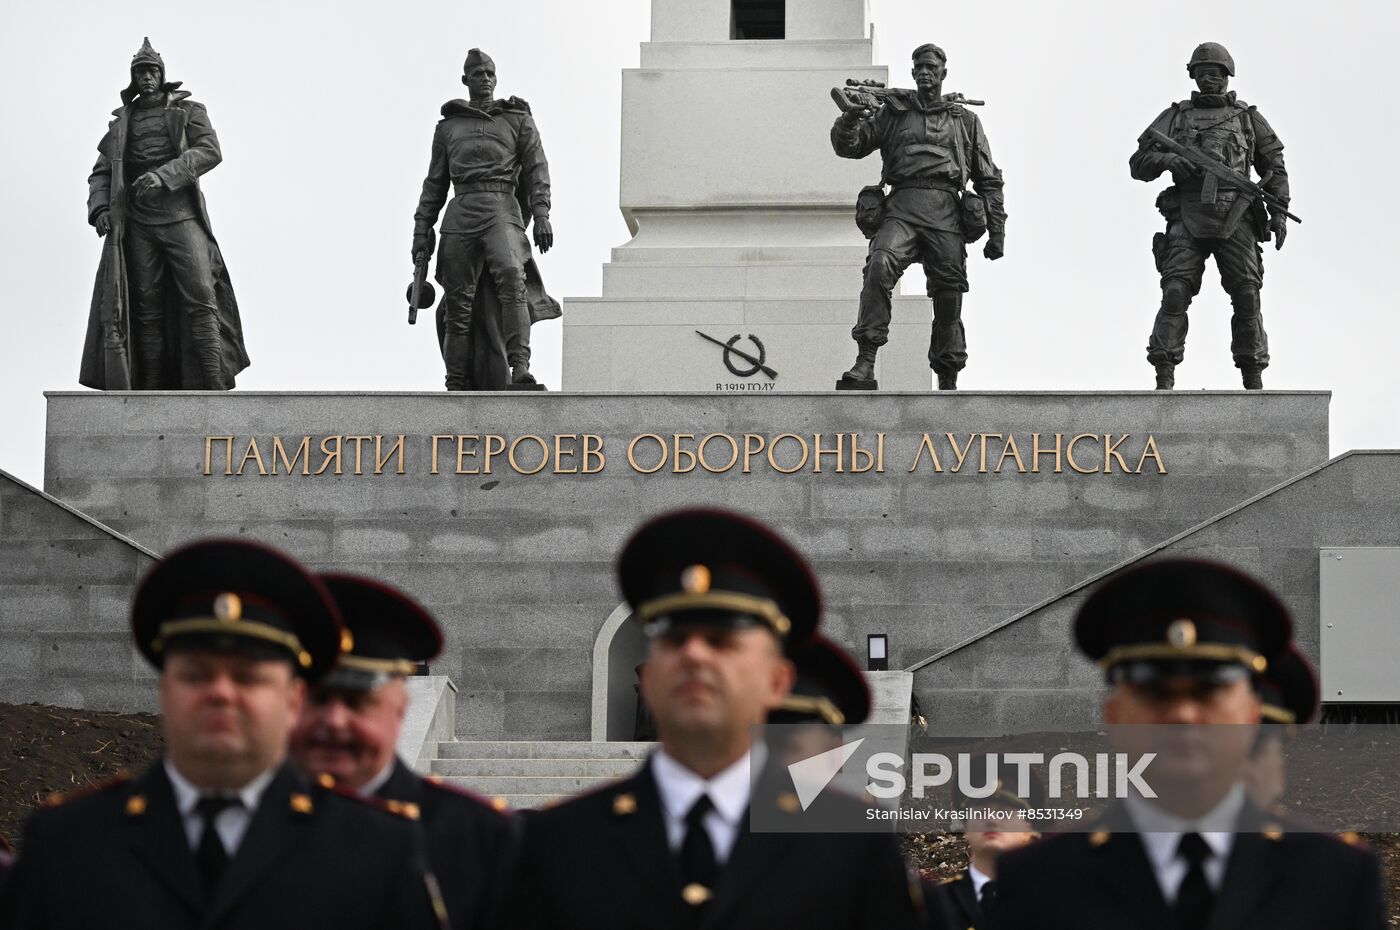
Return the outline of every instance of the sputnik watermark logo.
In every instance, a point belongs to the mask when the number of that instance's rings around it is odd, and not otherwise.
[[[1047,797],[1054,800],[1066,797],[1066,770],[1073,771],[1074,798],[1125,798],[1132,794],[1145,798],[1158,796],[1143,777],[1158,754],[1146,753],[1134,760],[1126,753],[1095,753],[1092,758],[1078,752],[1061,752],[1047,759],[1044,753],[1018,752],[976,754],[960,753],[953,758],[941,753],[912,753],[910,768],[913,777],[907,778],[902,771],[905,761],[898,753],[884,752],[871,755],[866,761],[866,771],[870,780],[865,791],[877,799],[895,799],[904,796],[908,789],[916,799],[926,798],[928,789],[953,785],[964,798],[986,800],[1002,789],[1013,790],[1019,798],[1031,797],[1032,767],[1045,767],[1048,773]],[[1015,782],[1002,778],[1005,769],[1015,770]]]
[[[859,738],[835,748],[788,765],[788,769],[802,810],[806,811],[812,803],[840,772],[864,742],[865,738]]]

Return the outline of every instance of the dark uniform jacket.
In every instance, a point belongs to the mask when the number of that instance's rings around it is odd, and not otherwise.
[[[930,930],[988,930],[993,926],[985,917],[969,873],[965,871],[949,881],[937,883],[924,883],[924,898],[926,913],[926,927]]]
[[[165,768],[158,762],[138,779],[114,784],[34,813],[26,826],[24,843],[0,915],[0,926],[22,930],[138,930],[325,928],[436,928],[438,924],[421,865],[420,839],[411,822],[355,799],[308,785],[285,765],[270,782],[237,850],[227,866],[212,900],[206,900],[194,852],[190,848]]]
[[[422,830],[429,865],[436,876],[453,930],[489,927],[501,898],[502,884],[507,877],[511,853],[511,824],[507,817],[478,797],[413,773],[401,760],[396,760],[392,776],[375,792],[377,797],[391,804],[411,818],[416,815]]]
[[[690,925],[689,905],[682,900],[677,857],[668,846],[663,806],[648,762],[636,775],[547,810],[525,814],[523,847],[503,926],[516,930],[672,930]],[[750,831],[746,817],[727,862],[723,865],[699,927],[732,930],[856,930],[908,930],[916,925],[907,876],[895,838],[889,834],[758,833]]]
[[[1150,182],[1164,174],[1175,155],[1163,149],[1149,132],[1154,129],[1183,145],[1200,150],[1239,175],[1249,178],[1251,167],[1259,173],[1259,186],[1286,204],[1290,201],[1289,180],[1285,165],[1283,143],[1259,111],[1230,93],[1222,95],[1193,94],[1191,99],[1173,104],[1159,115],[1139,139],[1139,148],[1129,160],[1132,178]],[[1204,174],[1174,178],[1174,185],[1159,203],[1170,221],[1179,215],[1191,236],[1199,238],[1230,238],[1242,219],[1251,216],[1258,241],[1268,240],[1268,215],[1262,202],[1246,203],[1244,194]]]
[[[81,384],[98,390],[127,388],[112,371],[107,349],[114,319],[119,326],[121,339],[126,342],[125,318],[129,313],[123,240],[127,221],[126,206],[127,188],[136,178],[128,177],[125,164],[133,104],[129,100],[117,111],[98,147],[99,155],[89,178],[88,221],[94,225],[99,214],[110,210],[111,230],[106,238],[93,293],[79,379]],[[221,148],[204,106],[189,99],[190,95],[175,82],[166,85],[165,124],[177,156],[154,170],[167,190],[189,193],[195,203],[198,221],[210,240],[221,341],[224,350],[223,369],[232,388],[235,375],[249,366],[238,306],[222,256],[213,235],[204,198],[199,189],[199,177],[221,163]],[[180,359],[180,347],[191,339],[179,327],[183,313],[167,313],[172,358]],[[168,388],[180,388],[181,379],[172,376]],[[173,292],[166,303],[173,306],[176,302]],[[188,383],[197,383],[198,377],[193,375]],[[128,357],[128,367],[136,361]]]
[[[1326,834],[1282,831],[1284,826],[1248,804],[1242,814],[1207,930],[1380,930],[1387,925],[1378,860],[1371,852]],[[1001,930],[1172,930],[1171,913],[1141,841],[1134,832],[1113,832],[1107,828],[1126,825],[1126,812],[1116,808],[1105,817],[1102,832],[1054,836],[999,859],[998,923]]]
[[[878,149],[882,157],[882,181],[893,189],[886,203],[886,217],[945,231],[962,231],[957,195],[970,180],[975,191],[986,200],[987,228],[994,232],[1004,230],[1006,220],[1002,173],[993,161],[989,145],[977,114],[955,103],[944,102],[923,108],[912,93],[886,103],[871,118],[853,121],[844,115],[834,123],[830,135],[835,154],[847,158],[862,158]]]

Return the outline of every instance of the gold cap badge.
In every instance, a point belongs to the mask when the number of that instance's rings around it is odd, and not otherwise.
[[[682,589],[687,593],[692,594],[704,594],[710,590],[712,578],[711,573],[707,566],[700,564],[688,566],[682,573],[681,578]]]
[[[238,595],[230,592],[224,592],[215,597],[213,604],[213,611],[216,619],[222,622],[236,622],[242,619],[242,601]]]
[[[1166,637],[1169,644],[1176,648],[1190,648],[1196,644],[1198,636],[1196,626],[1192,620],[1183,618],[1172,621],[1167,628]]]

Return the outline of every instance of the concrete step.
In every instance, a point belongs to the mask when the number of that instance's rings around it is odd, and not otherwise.
[[[492,797],[503,796],[509,798],[524,795],[547,795],[552,796],[573,795],[616,779],[582,776],[456,776],[451,781],[477,793]]]
[[[432,774],[469,777],[491,776],[514,777],[526,776],[547,777],[562,777],[573,776],[605,779],[623,777],[637,770],[640,764],[638,760],[629,758],[613,759],[570,758],[550,759],[519,758],[441,758],[432,761]]]
[[[657,744],[646,742],[561,741],[452,741],[438,743],[437,759],[506,759],[510,758],[642,760]]]
[[[512,796],[499,796],[508,806],[512,810],[540,809],[548,807],[568,799],[570,795],[535,795],[523,794]],[[448,779],[450,783],[462,788],[471,789],[471,785],[466,780],[456,779]]]

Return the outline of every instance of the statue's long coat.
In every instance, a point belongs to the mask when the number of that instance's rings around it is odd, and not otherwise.
[[[92,224],[101,212],[110,209],[111,230],[106,237],[92,298],[79,379],[82,385],[101,390],[126,390],[137,381],[134,369],[138,363],[129,340],[130,309],[123,244],[127,184],[124,168],[130,119],[131,96],[128,90],[99,146],[99,156],[89,180],[88,219]],[[176,83],[166,84],[166,125],[179,155],[154,171],[172,191],[193,186],[199,221],[209,238],[227,385],[232,388],[235,375],[250,365],[244,342],[237,302],[212,229],[198,179],[222,160],[220,146],[203,107]],[[203,387],[203,374],[193,353],[186,322],[178,307],[170,307],[167,315],[167,346],[179,348],[169,352],[161,383],[163,389]]]

